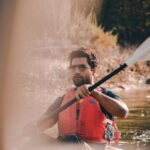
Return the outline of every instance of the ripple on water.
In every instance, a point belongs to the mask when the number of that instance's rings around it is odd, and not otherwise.
[[[126,102],[129,108],[130,112],[127,118],[122,120],[123,119],[117,119],[117,123],[120,131],[121,133],[121,141],[122,147],[126,150],[126,149],[142,150],[148,150],[150,146],[150,104],[150,91],[133,91],[131,92],[123,93],[122,98],[125,99]]]

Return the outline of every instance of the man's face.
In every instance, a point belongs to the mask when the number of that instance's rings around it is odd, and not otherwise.
[[[72,80],[74,83],[76,87],[78,87],[84,84],[92,84],[92,80],[93,72],[90,67],[90,66],[87,61],[87,58],[85,57],[80,57],[78,58],[74,58],[72,61],[70,68],[71,72],[71,76]]]

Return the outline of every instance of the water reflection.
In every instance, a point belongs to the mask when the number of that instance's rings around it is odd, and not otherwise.
[[[127,104],[129,108],[130,111],[128,116],[125,120],[117,119],[118,126],[121,132],[121,143],[120,141],[121,147],[124,147],[124,149],[131,149],[144,150],[148,150],[150,145],[150,103],[150,90],[145,90],[147,91],[141,90],[143,91],[135,90],[137,91],[132,91],[124,92],[120,93],[120,94]]]

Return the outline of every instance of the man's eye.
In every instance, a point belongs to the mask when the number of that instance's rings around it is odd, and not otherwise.
[[[87,69],[88,67],[84,65],[75,65],[68,67],[72,70],[75,70],[77,68],[81,71],[83,71]]]
[[[80,65],[79,67],[84,69],[88,68],[84,65]]]

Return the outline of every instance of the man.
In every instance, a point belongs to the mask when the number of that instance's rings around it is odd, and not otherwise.
[[[84,141],[89,142],[104,143],[108,142],[112,140],[118,140],[117,133],[117,129],[116,125],[114,121],[114,116],[122,118],[126,117],[128,113],[128,109],[125,103],[121,100],[119,96],[118,96],[112,92],[101,87],[97,88],[91,92],[87,91],[89,87],[94,84],[94,76],[96,69],[97,65],[97,61],[94,52],[90,49],[81,48],[72,52],[70,55],[70,67],[69,67],[72,80],[75,86],[75,87],[69,90],[64,96],[59,98],[52,104],[44,115],[40,117],[41,118],[28,126],[28,133],[32,133],[31,131],[37,132],[37,133],[41,132],[45,129],[54,126],[58,121],[58,128],[59,134],[58,139],[61,141],[68,141],[75,142]],[[49,116],[53,111],[62,106],[69,101],[75,97],[79,100],[75,103],[62,112],[50,119]]]

